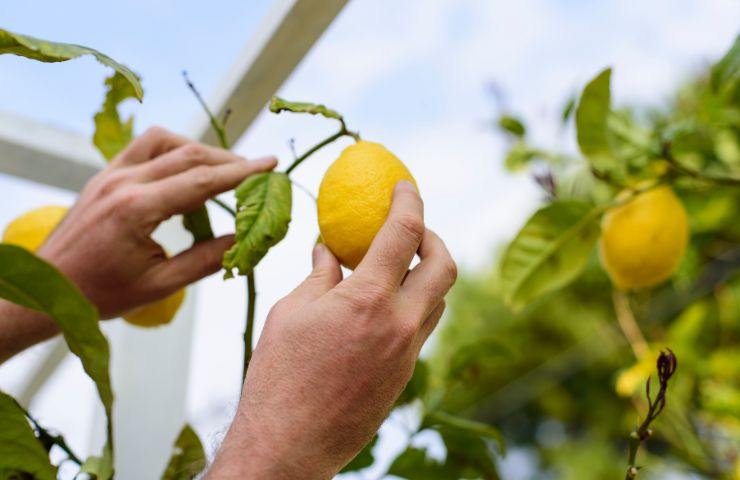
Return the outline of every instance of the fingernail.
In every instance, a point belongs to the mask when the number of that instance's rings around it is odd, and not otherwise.
[[[314,247],[312,253],[312,265],[314,268],[317,264],[319,260],[321,255],[323,255],[325,247],[322,243],[317,243]]]
[[[403,190],[408,191],[414,193],[418,193],[416,188],[413,183],[410,182],[406,180],[402,180],[397,183],[395,188],[398,190]]]
[[[276,157],[272,156],[267,157],[262,157],[251,161],[255,166],[262,167],[271,168],[277,165],[278,161]]]

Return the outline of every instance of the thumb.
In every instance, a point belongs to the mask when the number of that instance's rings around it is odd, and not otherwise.
[[[302,303],[316,300],[334,287],[342,280],[343,276],[339,262],[329,249],[323,244],[319,243],[315,245],[312,254],[312,263],[313,267],[312,271],[306,279],[291,293],[291,297]]]
[[[218,271],[222,266],[222,258],[224,253],[234,242],[234,235],[227,235],[197,243],[190,248],[163,262],[150,272],[145,282],[148,288],[160,295],[168,295],[173,292]]]

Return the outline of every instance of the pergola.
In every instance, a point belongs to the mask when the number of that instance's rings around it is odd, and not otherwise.
[[[108,333],[113,352],[111,370],[116,396],[116,470],[121,478],[146,479],[161,471],[168,456],[175,436],[186,420],[185,411],[188,383],[188,371],[198,287],[189,287],[187,299],[174,322],[165,329],[147,331],[131,328],[111,328]],[[229,141],[234,142],[244,134],[271,97],[289,76],[349,0],[275,0],[272,8],[208,100],[216,115],[221,116],[229,107],[232,112],[226,128]],[[105,164],[85,136],[49,126],[19,115],[0,112],[0,172],[28,180],[76,192]],[[68,353],[65,342],[58,339],[53,341],[30,375],[17,398],[26,406]],[[157,232],[158,240],[172,250],[187,246],[191,238],[176,222],[170,221]],[[215,145],[217,140],[207,121],[200,117],[190,136]],[[92,437],[95,450],[103,443],[104,419],[101,409],[96,418]]]

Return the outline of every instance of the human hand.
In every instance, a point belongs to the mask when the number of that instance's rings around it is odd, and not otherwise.
[[[289,479],[329,479],[356,455],[377,430],[411,376],[419,351],[441,317],[445,306],[443,298],[456,279],[456,266],[440,238],[424,226],[422,200],[409,182],[401,182],[396,187],[389,216],[362,262],[351,276],[343,280],[339,262],[325,246],[319,244],[313,252],[313,271],[303,283],[273,307],[251,361],[237,414],[209,474],[211,478]],[[422,261],[409,272],[410,263],[417,251]]]
[[[102,318],[111,318],[142,305],[165,297],[179,289],[220,269],[222,253],[234,242],[231,235],[202,242],[171,258],[150,236],[160,223],[174,215],[192,212],[209,198],[235,187],[248,175],[273,168],[276,164],[274,157],[250,161],[225,150],[196,143],[159,128],[152,128],[136,139],[86,185],[76,203],[38,252],[72,279],[97,307]]]

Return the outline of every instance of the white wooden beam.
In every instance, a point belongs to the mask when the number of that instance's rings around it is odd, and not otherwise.
[[[89,139],[77,134],[15,114],[0,112],[0,172],[48,185],[78,192],[84,185],[104,164],[102,157],[96,152]]]
[[[221,118],[228,108],[232,110],[226,128],[227,138],[232,145],[245,132],[269,100],[293,71],[346,4],[348,0],[276,0],[275,4],[255,34],[250,38],[242,52],[209,101],[215,115]],[[218,140],[204,116],[199,119],[195,135],[203,142],[216,145]]]

